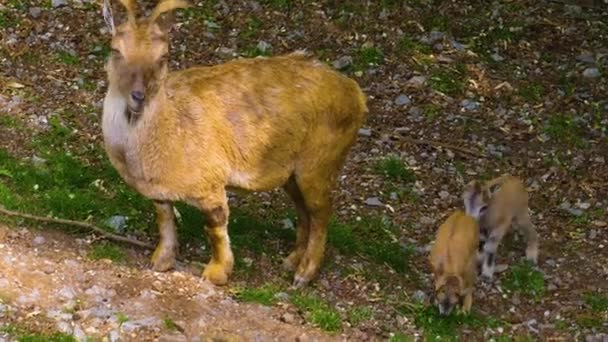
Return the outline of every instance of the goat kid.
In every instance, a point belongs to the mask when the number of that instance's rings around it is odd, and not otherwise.
[[[154,201],[161,238],[152,257],[153,268],[158,271],[166,271],[174,266],[177,249],[175,218],[171,202],[183,201],[200,209],[208,217],[205,229],[211,246],[211,259],[203,272],[203,277],[215,284],[225,284],[233,268],[233,258],[227,228],[229,213],[226,190],[266,191],[282,186],[294,202],[298,217],[295,248],[285,260],[285,266],[295,271],[294,286],[303,287],[316,275],[324,255],[328,223],[332,211],[331,191],[360,128],[367,116],[366,98],[356,82],[301,53],[269,58],[241,59],[210,67],[196,67],[172,72],[168,70],[169,34],[170,24],[167,16],[173,9],[188,7],[188,2],[181,0],[166,0],[157,4],[148,17],[138,19],[134,0],[119,0],[127,14],[127,21],[116,26],[109,1],[104,1],[104,17],[112,35],[112,52],[106,66],[109,84],[104,103],[102,125],[105,148],[110,160],[125,181],[139,192]]]
[[[497,249],[502,239],[510,230],[513,223],[526,238],[526,258],[533,263],[537,263],[539,248],[539,241],[536,229],[530,218],[529,209],[529,196],[522,181],[518,178],[510,175],[503,175],[484,183],[473,181],[468,184],[463,195],[465,207],[481,208],[478,217],[478,221],[480,229],[480,238],[478,260],[482,277],[486,280],[492,280],[495,266]]]

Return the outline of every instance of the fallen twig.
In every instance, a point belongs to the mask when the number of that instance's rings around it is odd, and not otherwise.
[[[404,137],[401,138],[407,143],[421,145],[427,145],[436,148],[443,148],[453,150],[461,153],[466,155],[473,156],[481,158],[487,158],[487,155],[481,153],[473,150],[462,147],[457,146],[450,144],[433,141],[421,140]]]
[[[63,219],[59,219],[39,216],[8,210],[0,206],[0,214],[3,214],[7,216],[19,217],[38,221],[68,225],[76,226],[85,228],[101,235],[106,239],[129,244],[148,249],[154,249],[154,246],[141,241],[110,233],[94,225],[85,222]]]

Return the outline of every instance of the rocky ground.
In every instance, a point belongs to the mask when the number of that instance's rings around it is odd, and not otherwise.
[[[209,0],[178,14],[173,34],[172,68],[219,63],[235,58],[279,54],[303,48],[357,80],[369,97],[370,116],[349,158],[336,193],[336,217],[330,230],[328,256],[318,280],[300,294],[287,291],[291,276],[279,270],[280,260],[293,244],[293,210],[281,191],[232,198],[231,232],[237,259],[236,274],[227,288],[213,288],[196,277],[209,255],[201,235],[202,217],[188,207],[180,206],[183,270],[156,275],[145,268],[146,252],[102,243],[84,232],[21,220],[3,219],[0,279],[0,338],[17,339],[37,334],[64,334],[135,338],[188,335],[291,338],[295,337],[404,340],[459,336],[467,340],[553,339],[600,341],[608,332],[608,164],[608,104],[606,100],[608,60],[608,5],[602,1],[393,1]],[[154,241],[156,233],[150,204],[125,187],[109,165],[100,147],[99,115],[106,84],[103,64],[110,50],[99,5],[87,1],[6,0],[0,6],[0,204],[6,208],[91,222],[139,239]],[[539,268],[520,262],[524,248],[517,236],[509,235],[499,251],[500,273],[492,284],[479,283],[472,316],[440,318],[428,304],[430,281],[427,253],[436,228],[459,203],[462,186],[472,179],[486,179],[507,172],[520,176],[530,189],[533,218],[542,239]]]

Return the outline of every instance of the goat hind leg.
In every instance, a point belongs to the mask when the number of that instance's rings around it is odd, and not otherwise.
[[[291,177],[284,187],[284,188],[291,198],[295,205],[297,214],[296,233],[296,240],[294,250],[284,259],[283,263],[284,269],[291,271],[296,270],[306,250],[309,237],[310,223],[310,219],[305,205],[303,196],[296,182],[294,177]]]
[[[533,263],[537,264],[538,260],[539,248],[539,243],[538,234],[534,225],[531,221],[529,213],[526,208],[526,210],[516,217],[516,222],[517,226],[524,236],[527,244],[526,249],[526,258]]]

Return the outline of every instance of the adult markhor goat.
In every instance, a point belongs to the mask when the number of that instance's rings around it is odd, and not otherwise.
[[[102,126],[106,151],[113,165],[127,183],[143,195],[154,201],[160,233],[160,241],[152,257],[153,269],[164,272],[174,266],[177,247],[175,219],[171,201],[183,201],[200,209],[207,217],[206,232],[211,245],[212,258],[203,272],[203,277],[215,284],[225,284],[233,268],[233,258],[227,230],[228,217],[227,190],[267,191],[282,186],[295,203],[298,218],[295,248],[285,260],[285,265],[295,271],[294,287],[305,286],[316,274],[323,258],[331,209],[331,192],[347,155],[367,114],[366,99],[356,82],[299,53],[269,58],[241,59],[210,67],[197,67],[172,72],[168,71],[169,32],[170,26],[166,14],[175,9],[189,6],[184,0],[167,0],[159,2],[148,17],[138,19],[134,0],[119,0],[126,10],[127,21],[115,26],[109,0],[104,1],[104,17],[112,34],[112,54],[106,66],[109,84],[104,103]]]

